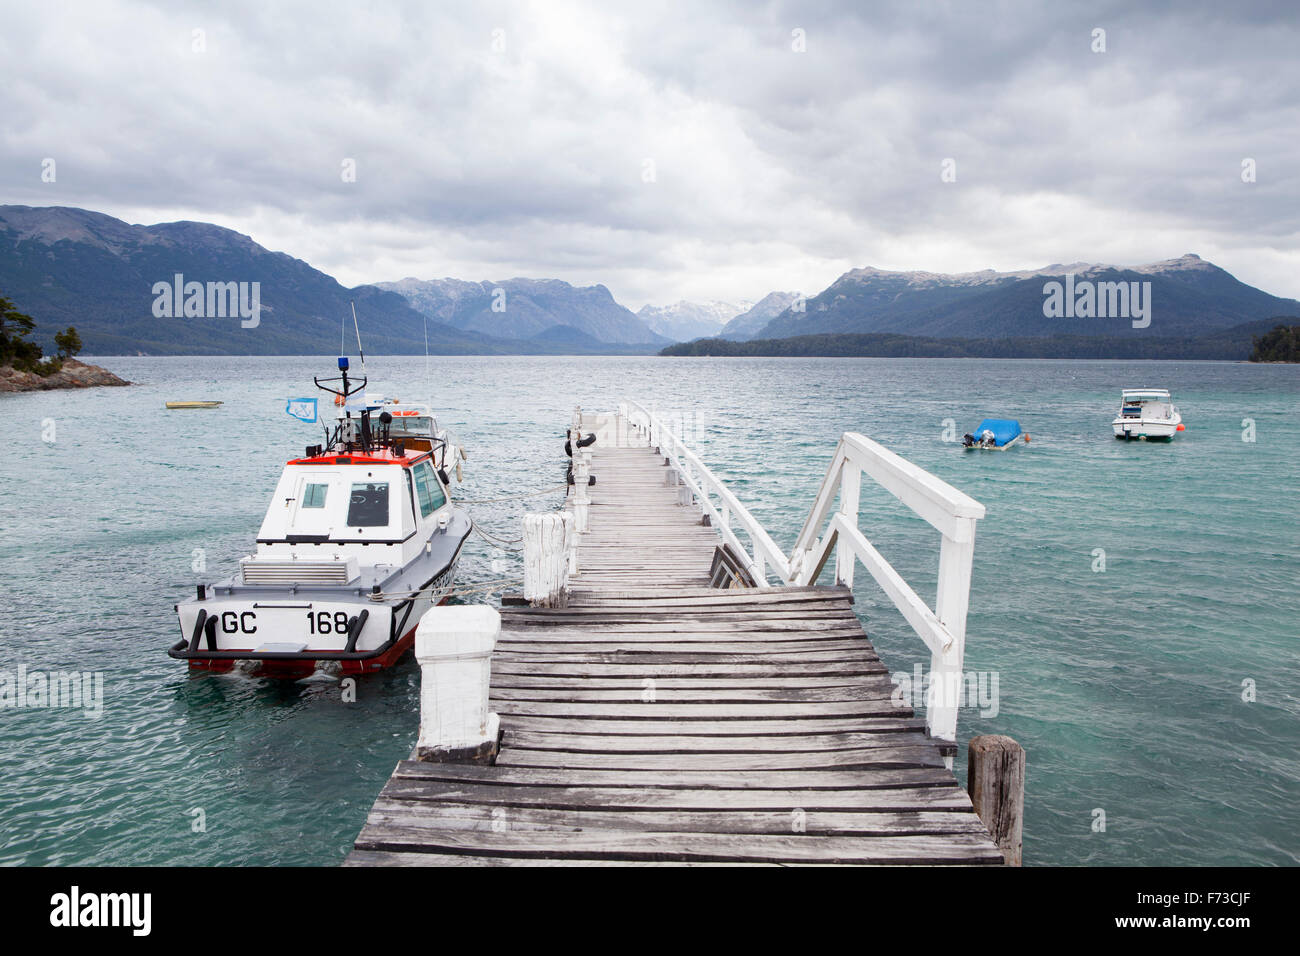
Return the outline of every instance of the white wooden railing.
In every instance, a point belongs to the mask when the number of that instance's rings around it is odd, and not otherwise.
[[[671,430],[640,403],[627,402],[629,428],[642,433],[650,445],[659,449],[683,487],[683,497],[694,501],[737,555],[745,559],[750,573],[759,587],[770,587],[767,575],[769,567],[784,584],[790,581],[791,571],[788,559],[762,526],[735,496]],[[751,543],[747,546],[737,537],[733,522],[745,533]]]
[[[930,736],[955,742],[976,521],[985,516],[985,506],[931,474],[857,432],[845,432],[841,438],[810,513],[788,558],[739,500],[659,418],[638,402],[620,405],[619,435],[635,433],[663,454],[682,485],[685,498],[697,505],[746,565],[759,587],[771,587],[770,574],[782,586],[815,584],[833,552],[836,582],[852,588],[857,561],[862,563],[931,652],[930,685],[927,694],[926,722]],[[864,473],[941,533],[937,595],[933,610],[877,550],[859,527],[859,497]],[[733,524],[749,538],[747,547],[739,538]]]

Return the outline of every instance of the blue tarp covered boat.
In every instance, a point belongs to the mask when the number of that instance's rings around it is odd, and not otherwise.
[[[963,443],[965,448],[1003,449],[1021,440],[1028,441],[1028,435],[1023,432],[1018,420],[1000,419],[984,419],[973,432],[964,436]]]

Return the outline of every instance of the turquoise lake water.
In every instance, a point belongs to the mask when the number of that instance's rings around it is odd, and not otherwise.
[[[606,411],[623,398],[643,398],[684,428],[692,443],[785,548],[794,541],[841,432],[860,430],[986,504],[977,534],[966,669],[998,676],[998,714],[961,709],[959,742],[979,733],[1009,733],[1029,751],[1025,844],[1026,864],[1300,864],[1300,633],[1297,623],[1300,368],[1221,363],[857,359],[440,358],[370,358],[370,375],[384,394],[433,403],[469,453],[463,498],[486,499],[554,485],[563,473],[563,430],[575,404]],[[0,864],[337,864],[347,852],[385,778],[416,740],[418,672],[414,662],[359,680],[357,703],[343,703],[333,677],[286,684],[240,674],[191,676],[164,652],[179,637],[172,604],[232,569],[251,544],[284,461],[319,439],[319,429],[284,415],[284,399],[311,394],[310,376],[332,374],[330,358],[110,358],[99,361],[139,387],[0,396],[15,444],[0,462],[0,671],[103,671],[103,716],[67,709],[0,709]],[[863,530],[926,600],[933,600],[940,536],[877,487],[863,485]],[[1170,445],[1116,442],[1109,431],[1121,386],[1171,388],[1188,428]],[[907,673],[929,653],[861,568],[856,606],[887,665]],[[965,453],[943,437],[947,418],[961,435],[984,417],[1019,417],[1033,443],[1004,453]],[[492,560],[515,561],[473,537],[462,565],[462,582],[493,578]],[[524,506],[510,502],[473,509],[486,529],[514,538]],[[164,400],[223,399],[216,411],[165,412]],[[527,503],[535,511],[559,505],[557,494]],[[207,572],[194,573],[195,549],[203,549]]]

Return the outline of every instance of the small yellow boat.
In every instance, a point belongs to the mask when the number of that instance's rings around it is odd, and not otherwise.
[[[218,407],[222,405],[223,401],[169,401],[165,403],[167,409],[189,409],[212,408]]]

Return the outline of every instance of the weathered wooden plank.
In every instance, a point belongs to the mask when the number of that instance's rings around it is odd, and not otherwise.
[[[795,677],[776,674],[769,677],[689,677],[655,678],[656,686],[662,689],[723,688],[824,688],[871,686],[883,682],[893,686],[893,681],[883,675],[860,676]],[[531,675],[493,674],[491,683],[494,688],[555,688],[570,687],[584,689],[643,689],[645,678],[635,675],[623,677],[571,678],[560,675]]]
[[[516,688],[494,687],[490,694],[492,701],[557,701],[575,703],[586,701],[611,703],[626,702],[647,702],[648,696],[658,703],[708,703],[719,704],[780,702],[784,703],[845,701],[890,700],[894,686],[886,682],[881,686],[850,686],[831,688],[703,688],[685,689],[655,687],[643,689],[533,688]]]
[[[499,641],[495,653],[503,656],[536,655],[553,656],[572,652],[585,654],[602,653],[627,654],[688,653],[692,655],[733,655],[759,652],[766,656],[790,654],[805,660],[810,654],[842,652],[856,654],[864,651],[860,640],[832,638],[814,642],[800,641],[792,642],[770,641],[759,644],[733,641],[663,641],[651,643],[626,644],[619,641],[605,641],[569,642],[560,640],[548,641]]]
[[[619,787],[576,786],[570,787],[502,786],[464,781],[442,781],[392,777],[381,792],[389,798],[438,802],[442,800],[508,805],[598,809],[626,809],[645,808],[715,810],[790,810],[794,808],[862,811],[947,809],[973,812],[968,795],[955,786],[887,787],[848,790],[832,789],[797,790]]]
[[[855,768],[936,767],[945,765],[938,749],[928,743],[891,747],[861,747],[820,751],[756,749],[749,750],[686,752],[672,744],[666,743],[656,750],[645,752],[613,752],[603,749],[596,751],[568,749],[529,749],[521,745],[508,746],[498,757],[497,766],[577,768],[607,770],[700,770],[729,771]]]
[[[632,609],[643,607],[692,609],[713,606],[747,609],[771,606],[777,607],[806,606],[852,606],[852,597],[845,588],[793,588],[736,590],[720,591],[714,588],[682,589],[667,593],[660,589],[637,591],[629,589],[617,590],[588,590],[576,585],[571,592],[571,606],[603,608],[609,607]]]
[[[522,660],[493,660],[493,673],[529,675],[549,674],[568,677],[626,677],[633,673],[658,677],[738,677],[742,676],[773,677],[786,673],[805,676],[839,676],[889,673],[884,664],[863,655],[852,661],[828,661],[808,663],[792,663],[785,660],[755,663],[748,659],[740,663],[733,660],[711,660],[686,663],[670,663],[657,659],[652,662],[626,660],[581,662],[565,659],[550,661]],[[627,665],[635,665],[640,669],[634,673]]]
[[[561,859],[478,856],[459,853],[401,852],[354,850],[342,865],[348,867],[432,867],[458,866],[463,867],[552,867],[556,866],[587,867],[597,866],[624,867],[628,861],[613,859]],[[779,866],[779,863],[754,863],[750,864],[678,861],[637,861],[638,866]]]
[[[709,720],[684,721],[668,719],[628,720],[588,717],[558,717],[549,715],[515,714],[504,721],[504,733],[509,734],[515,732],[586,735],[609,738],[608,747],[617,748],[622,742],[612,739],[621,736],[717,737],[725,744],[731,737],[790,736],[814,737],[842,733],[859,733],[866,739],[879,739],[891,744],[902,734],[919,734],[927,740],[924,719],[900,715],[891,718],[831,717],[803,717],[791,719]],[[825,745],[823,741],[809,740],[808,747],[813,749]]]
[[[531,608],[527,611],[512,611],[502,615],[506,626],[515,621],[526,623],[538,622],[542,623],[573,618],[597,618],[623,615],[694,616],[703,617],[737,615],[759,616],[776,613],[797,614],[811,617],[821,615],[854,618],[851,602],[846,598],[805,595],[800,599],[783,599],[782,589],[769,589],[760,593],[765,596],[771,591],[776,593],[765,600],[751,599],[728,601],[717,598],[706,599],[698,598],[675,601],[669,596],[657,601],[623,602],[598,600],[594,603],[573,603],[564,608]],[[718,593],[729,594],[734,592],[723,591]]]
[[[856,622],[782,620],[774,617],[770,619],[756,619],[752,621],[708,621],[683,618],[637,621],[606,621],[585,625],[567,625],[563,627],[509,627],[502,630],[503,639],[545,641],[552,632],[559,634],[567,633],[650,634],[662,633],[713,634],[727,634],[748,640],[769,632],[781,632],[791,635],[785,639],[799,639],[800,635],[824,632],[852,635],[865,646],[871,646]]]
[[[1001,855],[979,834],[954,833],[937,836],[896,836],[879,839],[822,835],[726,834],[663,831],[587,830],[567,832],[459,831],[389,826],[382,827],[366,824],[356,842],[357,849],[397,851],[436,851],[556,859],[606,858],[633,861],[769,862],[776,861],[834,862],[847,864],[912,863],[1001,863]]]
[[[513,787],[579,787],[734,790],[841,790],[846,791],[947,785],[951,778],[944,767],[846,767],[830,771],[811,769],[787,770],[754,770],[742,773],[708,770],[647,771],[610,769],[492,766],[404,761],[395,769],[394,778],[427,781],[471,782]]]
[[[976,814],[951,811],[858,813],[846,811],[805,811],[801,814],[771,811],[630,811],[576,810],[524,807],[494,807],[477,804],[423,803],[379,797],[367,821],[372,823],[460,830],[502,829],[517,830],[539,829],[556,830],[597,829],[668,830],[694,832],[790,834],[797,825],[809,834],[875,836],[886,836],[952,833],[982,833],[985,829]]]
[[[912,710],[898,707],[889,699],[862,701],[830,701],[787,703],[712,703],[702,704],[659,702],[616,703],[594,702],[569,703],[548,701],[494,701],[493,710],[503,716],[518,713],[641,719],[743,719],[767,717],[850,716],[912,716]]]
[[[701,665],[708,666],[730,664],[753,666],[761,663],[781,665],[789,659],[799,661],[806,666],[815,663],[850,663],[862,665],[878,663],[874,655],[855,647],[842,650],[816,651],[776,654],[760,651],[712,654],[697,652],[650,652],[632,648],[623,648],[606,652],[497,652],[492,663],[515,664],[533,663],[571,665],[586,663],[593,664],[614,664],[649,669],[671,664]]]
[[[853,733],[827,734],[816,736],[775,735],[767,736],[676,735],[647,733],[642,735],[624,734],[616,737],[597,734],[543,734],[507,727],[503,733],[506,746],[519,749],[618,754],[659,753],[677,754],[698,753],[758,753],[769,754],[814,752],[828,755],[834,751],[854,751],[865,748],[897,746],[894,735]]]

